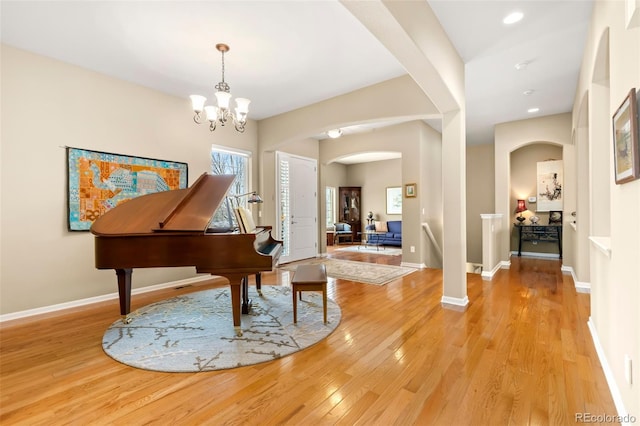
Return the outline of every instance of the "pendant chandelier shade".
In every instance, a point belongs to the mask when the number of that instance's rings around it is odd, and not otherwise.
[[[221,52],[222,58],[222,81],[215,85],[216,92],[215,94],[217,105],[205,105],[206,97],[199,95],[191,95],[192,107],[195,114],[194,121],[198,124],[203,123],[202,114],[204,111],[206,119],[209,123],[209,131],[215,131],[218,122],[222,127],[232,121],[235,128],[240,133],[244,132],[248,114],[250,100],[243,98],[235,98],[236,108],[231,112],[230,105],[232,97],[230,90],[230,86],[225,82],[224,71],[225,73],[224,56],[225,52],[229,52],[229,46],[221,43],[216,45],[216,49]]]

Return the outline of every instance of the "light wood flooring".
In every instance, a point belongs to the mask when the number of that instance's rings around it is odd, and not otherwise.
[[[510,270],[500,270],[492,281],[482,281],[479,275],[468,274],[469,308],[464,312],[441,308],[442,271],[423,269],[383,286],[329,279],[329,294],[342,308],[342,321],[334,333],[315,346],[276,361],[224,371],[200,373],[162,373],[140,370],[117,363],[102,352],[101,337],[120,312],[116,300],[72,311],[4,323],[0,329],[0,423],[34,425],[136,425],[140,424],[181,425],[323,425],[574,425],[576,413],[617,414],[587,327],[590,295],[576,293],[570,276],[561,274],[559,260],[513,259]],[[219,279],[202,286],[165,290],[133,297],[132,309],[178,294],[223,285]],[[399,265],[400,257],[341,252],[331,249],[330,257]],[[265,284],[289,285],[289,271],[265,273]]]

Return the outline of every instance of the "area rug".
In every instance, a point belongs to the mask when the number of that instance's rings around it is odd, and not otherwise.
[[[290,287],[262,286],[262,297],[255,293],[255,288],[250,288],[253,305],[251,312],[241,318],[242,337],[236,336],[233,325],[229,288],[212,289],[183,295],[149,305],[133,312],[131,324],[124,324],[119,320],[113,323],[104,334],[102,345],[105,352],[115,360],[130,366],[147,370],[170,372],[195,372],[227,369],[271,361],[304,349],[324,339],[335,330],[341,319],[341,310],[336,303],[328,298],[327,313],[327,324],[323,323],[322,297],[320,292],[303,292],[302,301],[298,300],[298,323],[293,325],[292,296]]]
[[[341,248],[337,248],[336,251],[357,252],[365,253],[370,254],[377,254],[384,255],[397,256],[402,255],[402,249],[398,248],[386,247],[381,247],[358,245],[354,245]]]
[[[301,264],[325,264],[328,277],[370,284],[382,285],[415,271],[413,268],[363,262],[351,261],[329,258],[313,258],[281,265],[281,269],[293,271]]]

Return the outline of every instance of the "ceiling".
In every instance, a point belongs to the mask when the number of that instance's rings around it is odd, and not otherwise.
[[[233,95],[251,99],[249,118],[258,120],[289,111],[405,74],[403,67],[343,5],[335,1],[68,1],[1,1],[1,35],[3,43],[90,69],[185,99],[185,108],[189,108],[188,96],[195,93],[213,98],[214,86],[221,78],[221,58],[214,46],[220,42],[228,43],[230,50],[225,56],[225,77]],[[593,2],[589,0],[543,1],[428,0],[465,64],[467,145],[493,142],[493,126],[498,123],[571,111]],[[525,13],[521,22],[508,26],[501,20],[515,9]],[[347,134],[395,123],[385,122],[343,130]],[[531,107],[539,107],[538,113],[527,113]],[[190,119],[192,113],[185,111],[185,119]],[[325,135],[308,135],[320,139]]]

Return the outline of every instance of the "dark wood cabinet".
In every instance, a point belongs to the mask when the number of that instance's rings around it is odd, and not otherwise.
[[[362,233],[361,216],[361,187],[339,187],[339,221],[341,222],[350,224],[353,235],[353,241],[359,241],[360,237],[358,233]]]

